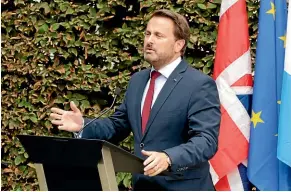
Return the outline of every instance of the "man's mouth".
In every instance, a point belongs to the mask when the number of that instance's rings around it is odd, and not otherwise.
[[[154,52],[154,50],[150,48],[147,48],[145,51],[148,53]]]

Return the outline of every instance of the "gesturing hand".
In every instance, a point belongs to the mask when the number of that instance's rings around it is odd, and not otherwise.
[[[155,176],[167,169],[169,166],[168,159],[167,161],[168,157],[166,154],[166,153],[161,152],[147,151],[143,150],[141,151],[143,155],[148,156],[148,157],[143,163],[145,167],[144,170],[144,175],[153,176]]]
[[[83,121],[82,113],[81,112],[74,103],[75,102],[70,102],[70,106],[72,110],[73,111],[67,111],[57,108],[53,108],[51,109],[52,113],[50,115],[51,120],[52,124],[58,125],[58,129],[67,131],[71,132],[75,132],[79,131],[82,127]]]

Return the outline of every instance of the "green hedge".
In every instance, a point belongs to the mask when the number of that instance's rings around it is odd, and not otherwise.
[[[2,8],[1,25],[2,32],[1,83],[2,104],[1,155],[2,159],[1,180],[1,190],[38,190],[38,184],[32,164],[27,161],[28,155],[22,147],[16,137],[17,134],[45,135],[73,137],[71,134],[59,131],[51,124],[48,118],[51,107],[56,106],[62,108],[69,109],[69,101],[75,101],[85,115],[93,118],[98,112],[111,104],[115,87],[120,87],[123,91],[115,107],[120,103],[131,75],[136,72],[150,65],[143,60],[142,52],[143,42],[143,32],[146,26],[146,22],[151,12],[161,8],[172,9],[186,16],[191,28],[191,36],[186,55],[187,61],[193,66],[211,76],[215,51],[220,0],[197,0],[193,1],[183,0],[174,1],[168,0],[124,0],[85,0],[74,1],[56,0],[39,1],[5,0],[1,3]],[[257,30],[257,18],[258,2],[249,0],[248,7],[251,40],[252,44],[252,54],[254,49]],[[131,184],[130,175],[120,173],[118,177],[118,182],[128,188]],[[132,137],[128,137],[120,146],[132,151]]]

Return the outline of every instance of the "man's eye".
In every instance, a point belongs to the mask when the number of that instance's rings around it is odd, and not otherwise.
[[[160,34],[156,34],[157,37],[160,38],[163,36]]]

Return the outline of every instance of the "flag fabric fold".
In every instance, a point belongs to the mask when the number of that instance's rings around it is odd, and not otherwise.
[[[248,170],[248,179],[260,190],[290,190],[291,182],[288,178],[291,172],[290,167],[278,160],[277,155],[278,130],[280,105],[282,104],[281,95],[282,80],[284,60],[286,40],[287,6],[286,0],[261,0],[259,14],[259,29],[256,53],[253,99],[252,102],[252,108],[251,127],[249,145]],[[282,126],[285,124],[282,120]],[[283,113],[281,118],[284,119]]]
[[[250,122],[250,118],[249,114],[251,107],[252,82],[251,65],[250,46],[248,30],[248,25],[246,4],[245,0],[222,0],[220,14],[220,19],[218,31],[218,35],[213,77],[217,84],[221,105],[221,109],[222,113],[218,149],[217,153],[210,161],[211,169],[211,173],[216,190],[250,190],[246,174],[246,169],[247,163]]]
[[[278,143],[277,155],[279,159],[290,167],[291,167],[291,7],[289,4],[288,13],[287,26],[286,39],[285,62],[284,67],[281,98],[280,113],[279,120]],[[290,181],[291,183],[291,179],[290,177]]]

